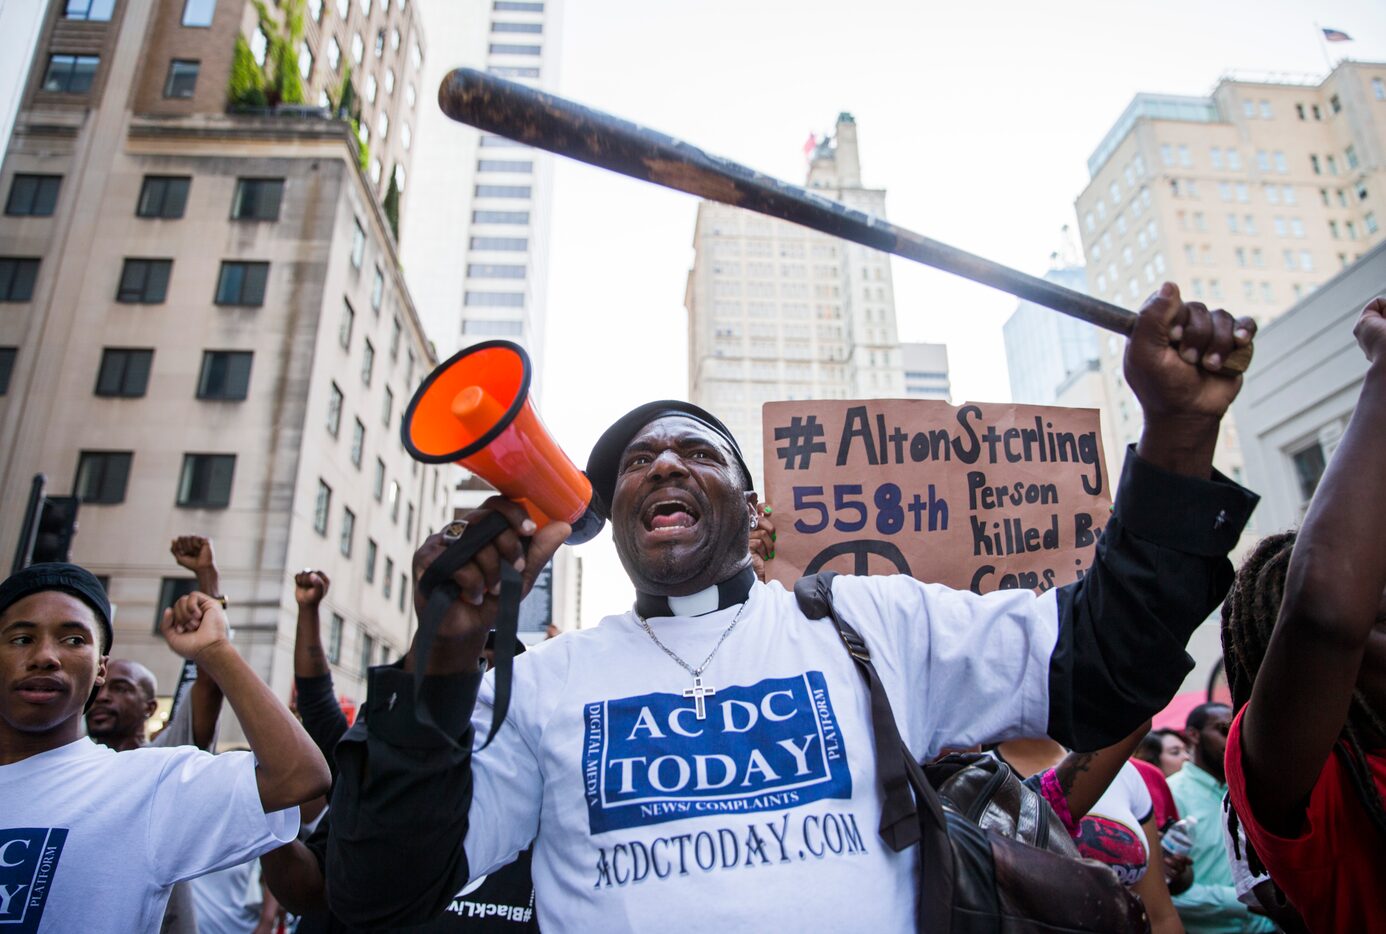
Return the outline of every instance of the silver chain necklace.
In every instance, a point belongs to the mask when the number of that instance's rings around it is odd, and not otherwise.
[[[636,614],[636,618],[641,628],[660,649],[693,677],[693,686],[681,692],[683,697],[694,699],[696,720],[706,720],[705,698],[716,693],[716,689],[703,683],[702,674],[724,642],[736,626],[749,600],[742,603],[736,614],[702,663],[696,668],[691,666],[677,654],[667,647],[656,635],[646,619]]]

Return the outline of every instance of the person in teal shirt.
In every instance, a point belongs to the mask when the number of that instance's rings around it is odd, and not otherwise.
[[[1233,711],[1226,704],[1207,703],[1190,711],[1186,724],[1193,750],[1193,758],[1167,780],[1181,815],[1196,819],[1192,832],[1193,846],[1190,855],[1193,864],[1194,882],[1188,889],[1172,898],[1187,931],[1193,934],[1242,934],[1246,932],[1273,932],[1276,928],[1270,919],[1253,913],[1238,899],[1222,836],[1222,800],[1227,791],[1224,767],[1224,753]]]

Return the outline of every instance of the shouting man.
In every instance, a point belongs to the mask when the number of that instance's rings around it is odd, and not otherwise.
[[[632,610],[535,648],[516,661],[510,717],[486,749],[473,752],[474,735],[490,723],[494,684],[477,674],[477,659],[495,614],[500,562],[511,562],[530,584],[569,531],[561,522],[536,531],[518,505],[496,498],[484,508],[502,512],[513,526],[453,577],[462,592],[442,622],[428,658],[372,670],[366,718],[340,744],[328,887],[333,908],[347,923],[367,927],[418,922],[444,909],[458,886],[503,864],[534,840],[533,873],[541,928],[547,931],[739,930],[743,929],[915,931],[918,848],[894,852],[876,835],[882,807],[866,691],[833,625],[805,618],[791,592],[756,581],[746,545],[757,518],[749,477],[735,441],[717,418],[684,402],[643,405],[616,422],[596,444],[587,469],[637,597]],[[1218,372],[1230,352],[1250,343],[1254,325],[1182,300],[1170,284],[1145,305],[1126,353],[1126,377],[1145,409],[1144,436],[1128,458],[1112,517],[1084,580],[1043,594],[1012,590],[980,596],[903,577],[838,577],[832,588],[836,609],[866,638],[910,750],[922,761],[947,748],[1044,733],[1083,751],[1113,744],[1165,704],[1191,666],[1183,645],[1231,584],[1227,555],[1256,499],[1211,469],[1220,420],[1239,388],[1240,379]],[[436,727],[415,719],[413,666],[424,665],[424,690]],[[444,548],[436,536],[416,554],[416,577]]]

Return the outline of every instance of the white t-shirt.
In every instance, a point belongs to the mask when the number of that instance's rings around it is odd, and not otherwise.
[[[0,930],[8,934],[79,931],[119,933],[157,931],[172,884],[245,861],[294,839],[298,824],[297,807],[266,815],[260,803],[252,753],[236,752],[215,756],[192,747],[142,748],[118,753],[86,738],[0,768]]]
[[[1249,845],[1243,828],[1239,821],[1237,828],[1237,838],[1234,844],[1227,817],[1231,805],[1228,794],[1224,794],[1222,803],[1223,815],[1221,823],[1222,837],[1237,897],[1243,904],[1259,910],[1262,906],[1254,891],[1256,886],[1271,879],[1268,873],[1256,875],[1251,872],[1247,855]]]
[[[541,929],[548,931],[915,930],[917,847],[896,855],[878,837],[881,797],[876,777],[867,689],[830,620],[806,620],[791,593],[774,583],[754,585],[740,621],[704,672],[706,719],[697,720],[689,676],[640,629],[632,612],[536,646],[516,660],[514,692],[508,718],[493,744],[474,756],[474,791],[465,846],[473,878],[506,863],[534,839],[533,874]],[[921,760],[942,748],[1045,733],[1048,717],[1048,670],[1057,635],[1056,596],[1006,590],[981,597],[898,576],[837,579],[833,591],[838,610],[867,640],[906,741]],[[732,608],[693,618],[652,619],[659,640],[694,666],[702,662],[738,611]],[[488,676],[473,720],[480,737],[490,728],[492,681]]]
[[[1114,870],[1123,884],[1130,886],[1140,881],[1146,871],[1149,856],[1146,837],[1142,825],[1153,814],[1153,803],[1147,786],[1138,769],[1127,760],[1115,778],[1079,824],[1079,833],[1075,838],[1082,856],[1103,862]]]

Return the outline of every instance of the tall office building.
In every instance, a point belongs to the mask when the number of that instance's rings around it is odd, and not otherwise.
[[[533,360],[531,396],[542,405],[545,327],[547,312],[547,253],[552,211],[553,161],[547,154],[450,120],[433,102],[439,86],[455,67],[472,67],[532,87],[554,89],[558,83],[561,45],[562,0],[414,0],[435,41],[421,80],[430,104],[422,109],[411,173],[418,189],[430,192],[429,210],[406,213],[401,228],[401,254],[426,332],[441,360],[478,341],[502,338],[521,343]],[[577,627],[574,601],[561,599],[569,586],[563,578],[579,566],[565,557],[554,561],[537,582],[520,618],[524,639],[538,641],[551,621],[565,629]],[[478,505],[495,491],[478,478],[457,470],[447,472],[456,489],[454,506],[460,513]]]
[[[889,255],[792,224],[706,200],[699,205],[694,236],[695,260],[688,278],[685,302],[689,316],[689,375],[691,400],[717,414],[740,440],[756,485],[762,481],[761,405],[768,400],[893,397],[905,395],[902,362],[896,324]],[[884,217],[885,190],[863,186],[855,120],[847,112],[838,116],[834,134],[811,148],[806,186],[857,209]]]
[[[245,0],[52,0],[0,176],[6,215],[0,219],[0,459],[0,543],[18,541],[31,476],[46,474],[49,494],[75,493],[83,499],[72,558],[102,576],[117,611],[115,655],[142,661],[170,691],[180,666],[155,633],[157,616],[193,582],[168,554],[172,537],[196,532],[213,538],[237,645],[281,697],[289,697],[296,612],[291,575],[305,566],[324,569],[333,583],[322,609],[324,638],[341,693],[364,698],[364,666],[400,656],[412,636],[409,565],[416,545],[448,517],[448,491],[438,469],[411,461],[399,438],[402,409],[433,359],[400,270],[389,214],[406,177],[424,44],[413,3],[363,0],[267,4],[272,16],[304,15],[304,32],[283,58],[297,66],[259,98],[247,58],[273,63],[285,31]],[[353,86],[359,130],[314,104],[348,85]],[[302,102],[269,106],[276,94],[299,98],[292,78],[302,82]]]
[[[904,386],[904,397],[914,399],[951,401],[951,385],[947,346],[943,344],[912,342],[901,343]]]
[[[1087,368],[1088,363],[1098,357],[1098,331],[1091,325],[1026,300],[1020,300],[1015,311],[1002,327],[1012,399],[1016,403],[1052,404],[1056,401],[1059,387],[1074,373]],[[1087,292],[1085,270],[1081,267],[1050,269],[1042,278],[1078,292]]]
[[[499,336],[523,344],[534,359],[536,373],[542,372],[544,327],[547,310],[547,253],[552,210],[552,159],[545,153],[452,121],[431,102],[444,78],[456,67],[482,67],[492,74],[533,87],[556,88],[559,71],[562,0],[415,0],[438,46],[423,70],[423,83],[431,104],[420,114],[419,143],[412,166],[415,179],[431,194],[430,211],[407,214],[402,227],[402,253],[429,337],[443,360],[463,346]]]
[[[1342,62],[1325,79],[1222,79],[1207,98],[1139,93],[1088,160],[1091,181],[1076,200],[1091,291],[1097,296],[1135,309],[1164,279],[1180,283],[1186,298],[1268,322],[1379,242],[1386,213],[1386,63]],[[1140,433],[1140,411],[1121,377],[1122,340],[1106,334],[1099,341],[1100,367],[1117,414],[1116,432],[1123,444]],[[1235,428],[1229,424],[1221,442],[1217,463],[1235,477],[1242,473]]]

